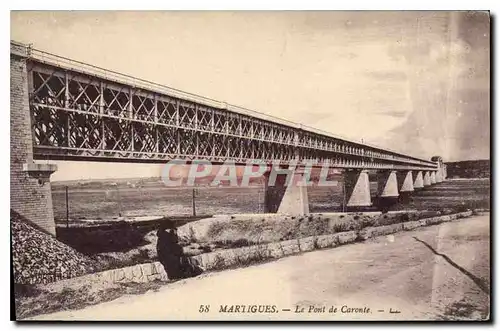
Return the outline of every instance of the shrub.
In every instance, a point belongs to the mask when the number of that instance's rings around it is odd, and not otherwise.
[[[208,239],[209,238],[213,238],[217,236],[224,228],[224,224],[221,222],[215,222],[211,224],[210,225],[207,232]]]
[[[362,229],[368,227],[375,226],[376,222],[376,219],[371,217],[363,217],[361,220],[360,224],[359,222],[359,229]]]
[[[333,225],[333,229],[334,233],[350,231],[353,226],[350,222],[346,221],[341,221],[343,222],[338,222]]]
[[[233,241],[229,242],[230,246],[230,248],[238,248],[252,245],[254,244],[247,239],[245,238],[239,238]]]
[[[458,206],[456,209],[457,212],[464,212],[468,210],[469,210],[469,206],[465,204]]]
[[[138,254],[132,256],[132,263],[134,264],[138,264],[146,262],[150,262],[151,260],[149,257],[148,251],[145,249],[139,249],[138,252]]]
[[[212,250],[210,246],[205,244],[205,245],[200,246],[200,248],[203,252],[204,253],[208,253],[212,251]]]
[[[215,254],[214,260],[208,269],[213,270],[221,270],[225,268],[226,266],[225,260],[224,259],[221,255],[217,254],[216,256]]]

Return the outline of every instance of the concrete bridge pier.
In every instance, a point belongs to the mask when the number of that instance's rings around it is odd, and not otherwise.
[[[399,192],[399,199],[401,202],[405,202],[409,201],[410,194],[414,191],[414,188],[413,175],[412,171],[398,171],[397,174],[397,180]]]
[[[430,174],[430,180],[431,184],[436,184],[436,173],[435,171],[431,171]]]
[[[424,187],[432,185],[431,184],[430,171],[425,171],[423,175],[423,183]]]
[[[417,171],[415,175],[415,177],[413,185],[414,189],[420,189],[424,188],[423,172],[421,171]]]
[[[283,169],[279,169],[275,179],[271,178],[271,171],[265,173],[265,199],[264,204],[266,213],[276,213],[294,215],[304,215],[309,213],[309,206],[308,201],[307,186],[301,184],[306,173],[305,169],[297,169],[291,170]]]
[[[367,170],[352,169],[344,170],[344,195],[345,199],[344,203],[346,207],[362,207],[371,206],[370,186],[368,174]]]
[[[397,174],[397,182],[399,185],[399,193],[406,192],[413,192],[414,190],[413,174],[412,171],[398,171]]]
[[[377,183],[378,187],[377,194],[377,204],[381,209],[385,210],[397,202],[399,198],[398,186],[397,175],[397,171],[386,171],[385,170],[377,172]]]
[[[438,169],[440,170],[436,171],[436,173],[435,177],[436,183],[439,183],[443,182],[443,178],[441,169]]]

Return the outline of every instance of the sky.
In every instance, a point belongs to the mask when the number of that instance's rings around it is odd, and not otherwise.
[[[438,154],[446,161],[489,159],[490,141],[490,72],[489,61],[490,30],[488,13],[474,12],[317,12],[313,11],[257,12],[80,12],[11,12],[11,40],[32,44],[35,48],[258,111],[321,129],[350,139],[361,140],[427,160]],[[52,180],[123,177],[160,176],[160,165],[110,164],[91,162],[57,162],[59,167]]]

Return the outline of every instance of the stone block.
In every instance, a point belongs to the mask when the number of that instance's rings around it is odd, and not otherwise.
[[[284,256],[283,250],[282,249],[279,243],[271,243],[267,245],[268,255],[269,257],[274,258],[280,258]]]
[[[340,244],[345,244],[354,242],[357,238],[357,234],[356,231],[347,231],[349,232],[344,232],[336,234],[335,234],[332,236],[339,238],[335,241],[338,242]]]
[[[229,267],[232,266],[236,265],[238,262],[237,258],[237,254],[234,251],[234,249],[229,249],[222,252],[224,253],[220,256],[223,260],[225,265]]]
[[[159,277],[159,279],[162,281],[166,281],[170,280],[168,278],[168,274],[167,276],[166,272],[163,272],[159,274],[160,279]]]
[[[151,274],[153,274],[153,275],[158,273],[156,269],[156,265],[153,261],[153,263],[149,263],[151,270]]]
[[[151,274],[153,275],[148,275],[147,278],[148,282],[154,281],[155,280],[159,280],[161,278],[160,275],[156,274]]]
[[[334,247],[336,244],[333,235],[322,235],[318,236],[316,241],[318,248],[323,248]]]
[[[207,270],[208,260],[207,255],[210,253],[205,253],[192,257],[192,258],[197,261],[198,265],[204,270]]]
[[[358,238],[364,240],[366,240],[375,236],[374,232],[374,228],[372,227],[366,227],[368,228],[361,229],[358,233]]]
[[[426,219],[422,219],[418,221],[421,225],[422,226],[427,226],[427,220]]]
[[[409,231],[407,230],[412,230],[421,226],[421,223],[418,221],[411,221],[403,223],[403,229]]]
[[[91,278],[97,282],[112,282],[114,281],[113,276],[113,270],[107,270],[109,271],[104,271],[96,274],[94,275],[96,276]]]
[[[141,267],[142,271],[144,276],[148,276],[153,274],[153,271],[152,264],[150,263],[146,264],[142,264]]]
[[[115,282],[120,282],[124,280],[125,278],[125,273],[123,269],[117,269],[113,271],[114,273],[114,274],[113,278]]]
[[[280,242],[284,252],[284,256],[298,253],[300,252],[299,246],[297,240],[289,240],[285,241]]]
[[[314,237],[305,237],[307,238],[303,238],[299,239],[300,249],[300,250],[304,252],[311,251],[315,249],[315,242],[316,238]]]
[[[163,266],[160,262],[156,261],[158,262],[154,262],[153,264],[157,274],[160,274],[165,273],[165,270]]]
[[[122,269],[124,273],[124,280],[127,281],[132,281],[133,278],[132,267],[124,267],[126,268],[122,268]]]
[[[143,275],[142,270],[140,265],[136,265],[132,267],[132,272],[134,280],[135,279],[139,279]]]
[[[402,223],[399,223],[395,224],[376,227],[368,227],[364,229],[359,232],[359,237],[364,240],[374,237],[384,235],[390,234],[403,230],[403,225]]]

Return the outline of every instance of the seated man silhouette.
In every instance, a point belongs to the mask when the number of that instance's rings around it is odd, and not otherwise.
[[[179,245],[178,240],[177,229],[171,221],[169,221],[161,224],[157,232],[158,241],[157,242],[157,252],[159,261],[163,265],[169,279],[172,280],[196,276],[200,274],[202,271],[199,267],[195,266],[189,258],[184,255],[182,247]]]

